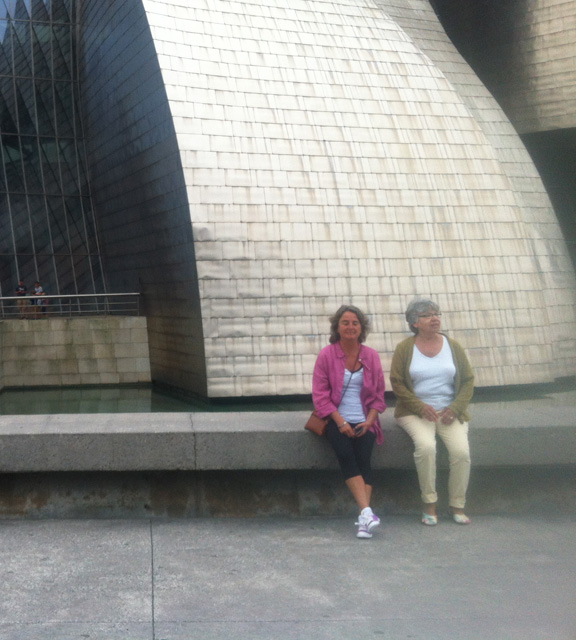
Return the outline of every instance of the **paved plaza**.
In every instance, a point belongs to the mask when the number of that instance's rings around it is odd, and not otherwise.
[[[478,515],[470,527],[457,526],[445,517],[435,529],[422,526],[414,515],[388,516],[371,541],[357,541],[351,518],[260,518],[134,519],[4,520],[0,522],[0,576],[3,597],[0,603],[0,639],[5,640],[244,640],[345,640],[372,638],[386,640],[576,640],[576,515],[524,513],[511,515]]]

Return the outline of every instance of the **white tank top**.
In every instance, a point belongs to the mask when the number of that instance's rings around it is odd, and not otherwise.
[[[338,410],[341,416],[348,422],[353,424],[363,422],[366,420],[361,402],[361,392],[363,385],[363,368],[352,373],[345,368],[343,390],[346,390],[342,397]]]
[[[415,395],[426,404],[431,405],[434,409],[439,410],[446,408],[453,402],[455,393],[454,382],[456,371],[450,347],[447,340],[442,335],[443,345],[439,353],[433,357],[424,356],[414,344],[413,355],[409,370],[413,385]]]

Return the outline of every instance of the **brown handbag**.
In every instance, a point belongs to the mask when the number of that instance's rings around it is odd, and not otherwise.
[[[328,422],[329,418],[321,418],[314,409],[310,417],[305,425],[305,429],[306,429],[320,436],[324,435],[326,430],[326,426]]]

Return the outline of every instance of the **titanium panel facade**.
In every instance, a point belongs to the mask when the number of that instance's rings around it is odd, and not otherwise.
[[[444,309],[446,329],[467,347],[481,386],[544,382],[576,373],[576,280],[562,235],[538,173],[506,116],[448,39],[426,0],[314,0],[237,2],[225,0],[83,0],[79,4],[78,62],[88,166],[105,273],[111,291],[142,290],[146,299],[153,380],[210,397],[308,394],[315,357],[328,338],[328,318],[341,303],[355,303],[371,315],[374,329],[368,343],[380,351],[386,372],[396,343],[407,334],[402,312],[413,295],[433,296]]]
[[[551,206],[531,161],[505,115],[440,31],[436,17],[426,2],[297,2],[290,5],[270,0],[248,3],[222,2],[158,2],[144,1],[175,125],[188,194],[198,271],[209,396],[307,393],[310,388],[310,376],[316,354],[326,341],[327,317],[343,302],[353,301],[372,315],[375,330],[369,342],[382,353],[386,370],[395,343],[405,334],[402,310],[413,295],[432,295],[447,312],[448,329],[469,348],[481,385],[522,384],[574,373],[574,275]]]
[[[521,137],[535,163],[549,195],[571,253],[572,261],[576,265],[576,112],[574,108],[576,93],[576,0],[511,0],[505,3],[498,0],[431,0],[452,40],[503,108]]]
[[[519,133],[524,134],[576,127],[576,44],[576,2],[572,0],[485,0],[481,3],[476,0],[433,0],[449,32],[495,96]]]

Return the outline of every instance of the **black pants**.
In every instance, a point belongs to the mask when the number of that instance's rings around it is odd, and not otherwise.
[[[341,433],[334,421],[330,420],[327,425],[326,431],[325,435],[335,452],[338,460],[345,480],[361,475],[367,485],[373,486],[373,477],[371,465],[371,456],[376,437],[372,431],[367,431],[364,436],[357,438],[351,438]],[[349,425],[354,428],[354,424]]]

